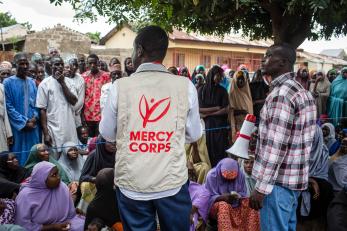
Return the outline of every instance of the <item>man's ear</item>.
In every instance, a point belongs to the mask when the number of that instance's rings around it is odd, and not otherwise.
[[[143,45],[138,44],[137,47],[137,52],[136,50],[137,54],[136,52],[137,57],[141,58],[139,57],[143,57],[144,53],[144,50],[142,46]]]

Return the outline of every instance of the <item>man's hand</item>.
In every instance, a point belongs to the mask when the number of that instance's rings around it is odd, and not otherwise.
[[[265,195],[266,194],[263,194],[255,190],[254,189],[250,197],[249,201],[249,205],[252,209],[257,210],[261,209],[263,206],[263,202]]]
[[[7,145],[9,146],[13,145],[14,141],[13,136],[9,137],[7,139]]]
[[[316,200],[318,199],[320,195],[320,191],[319,186],[317,182],[317,181],[312,178],[309,178],[309,183],[312,188],[314,192],[313,199]]]
[[[35,124],[30,120],[29,119],[26,123],[25,127],[22,129],[27,130],[31,130],[35,128]]]
[[[35,117],[32,118],[28,120],[31,122],[36,126],[37,121]]]
[[[53,142],[52,143],[52,139],[50,135],[48,134],[44,134],[44,142],[47,146],[51,147]]]

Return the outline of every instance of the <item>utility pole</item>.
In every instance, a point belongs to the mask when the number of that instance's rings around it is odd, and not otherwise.
[[[3,28],[1,27],[0,29],[1,37],[2,51],[5,51],[5,47],[3,39]]]

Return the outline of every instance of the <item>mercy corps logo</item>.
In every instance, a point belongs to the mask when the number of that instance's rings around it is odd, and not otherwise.
[[[169,152],[171,149],[171,145],[170,140],[173,134],[173,131],[151,131],[146,128],[149,123],[154,123],[160,121],[167,114],[170,109],[171,103],[171,98],[169,97],[158,100],[157,101],[153,98],[148,102],[146,97],[143,94],[139,101],[139,114],[143,121],[142,126],[147,131],[130,131],[130,141],[129,148],[130,152],[154,153]]]

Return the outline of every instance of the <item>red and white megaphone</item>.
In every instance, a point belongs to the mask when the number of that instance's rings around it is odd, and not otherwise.
[[[249,146],[249,142],[251,138],[251,135],[255,127],[256,118],[257,117],[251,114],[247,114],[244,121],[238,136],[235,142],[232,147],[225,151],[228,153],[234,156],[244,159],[249,159],[248,150]]]

